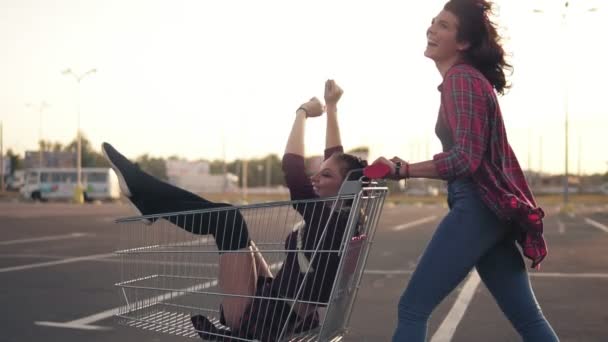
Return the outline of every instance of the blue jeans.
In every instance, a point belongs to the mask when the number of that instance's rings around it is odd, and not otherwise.
[[[468,178],[451,181],[448,185],[448,202],[450,210],[438,227],[422,256],[399,302],[398,309],[398,325],[393,337],[393,342],[410,342],[425,341],[427,332],[427,322],[432,312],[440,303],[469,273],[475,267],[482,280],[493,296],[501,309],[524,340],[537,342],[558,341],[556,334],[543,315],[534,295],[522,256],[516,245],[515,238],[508,228],[482,201],[478,194],[474,183]]]

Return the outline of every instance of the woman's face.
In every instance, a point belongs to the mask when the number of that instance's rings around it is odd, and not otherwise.
[[[332,157],[322,163],[318,172],[311,177],[311,181],[315,192],[319,197],[327,197],[336,196],[344,179],[341,172],[339,161],[336,158]]]
[[[443,10],[432,20],[431,26],[427,30],[427,44],[424,55],[438,63],[454,60],[459,58],[462,51],[463,51],[468,47],[468,43],[458,42],[457,37],[459,22],[457,17],[449,11]]]

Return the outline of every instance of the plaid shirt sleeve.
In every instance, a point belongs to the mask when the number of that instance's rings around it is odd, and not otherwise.
[[[453,179],[471,175],[476,171],[480,164],[487,147],[487,142],[489,135],[489,123],[486,99],[481,80],[467,72],[458,68],[452,68],[452,72],[448,72],[443,83],[442,96],[442,103],[444,118],[453,136],[453,145],[450,150],[437,154],[432,158],[439,174],[442,179]]]

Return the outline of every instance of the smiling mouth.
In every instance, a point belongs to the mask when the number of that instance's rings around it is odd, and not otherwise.
[[[427,46],[432,47],[437,47],[438,45],[437,43],[431,42],[427,42]]]

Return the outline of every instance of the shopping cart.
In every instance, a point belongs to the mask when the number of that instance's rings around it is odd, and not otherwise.
[[[125,303],[116,316],[120,324],[152,331],[188,337],[222,341],[340,341],[346,332],[360,282],[388,189],[383,183],[363,177],[357,180],[344,182],[337,196],[323,199],[276,202],[204,210],[125,218],[117,221],[121,226],[121,249],[117,252],[121,259],[121,281],[116,284]],[[224,323],[220,307],[222,300],[235,294],[221,292],[218,287],[218,252],[212,236],[195,235],[178,228],[169,221],[192,215],[200,215],[202,219],[225,210],[238,210],[245,219],[251,238],[272,270],[276,271],[281,267],[290,253],[297,255],[298,263],[307,255],[311,266],[323,267],[319,261],[337,260],[337,268],[326,268],[321,284],[329,280],[331,292],[329,296],[305,297],[305,281],[295,291],[295,295],[286,298],[251,296],[251,300],[262,299],[286,302],[291,309],[287,316],[297,315],[292,311],[296,305],[303,304],[314,310],[317,320],[314,329],[298,331],[286,323],[281,327],[279,336],[259,338],[236,336],[225,337],[216,331],[193,326],[192,316],[204,316],[217,328]],[[294,248],[286,248],[285,237],[302,227],[303,217],[312,210],[328,211],[329,215],[346,215],[343,226],[336,225],[336,220],[325,220],[313,249],[298,245]],[[319,273],[304,272],[301,264],[299,277],[319,277]],[[276,313],[266,313],[256,319],[274,319]],[[144,220],[155,221],[152,225],[145,224]],[[308,279],[313,284],[318,279]],[[252,252],[240,250],[243,254]]]

